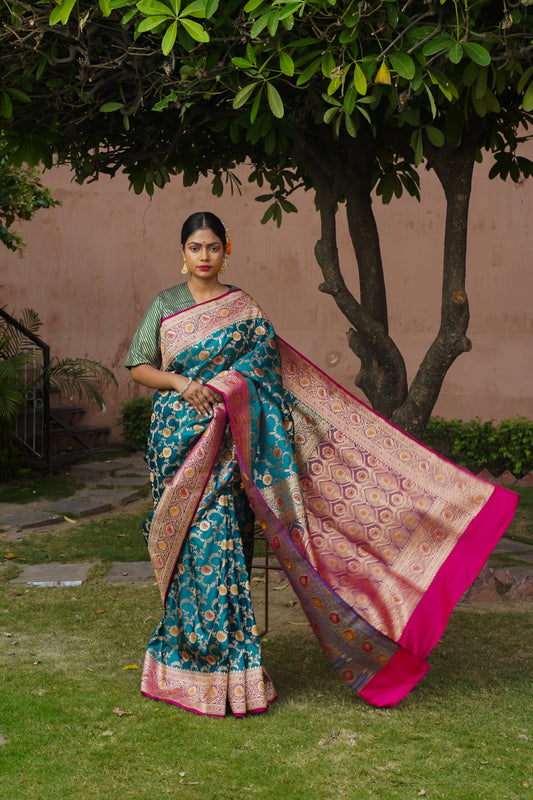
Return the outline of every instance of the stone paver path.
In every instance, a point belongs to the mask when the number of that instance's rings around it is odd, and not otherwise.
[[[0,531],[7,540],[19,539],[32,533],[34,529],[67,524],[64,517],[77,518],[85,518],[111,512],[120,507],[124,507],[146,496],[146,489],[149,485],[148,471],[143,459],[137,455],[105,461],[71,465],[69,472],[71,476],[87,484],[73,496],[55,502],[39,501],[22,505],[4,503],[0,504]]]

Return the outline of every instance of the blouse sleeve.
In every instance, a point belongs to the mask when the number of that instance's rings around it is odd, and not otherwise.
[[[160,296],[157,295],[147,309],[136,331],[126,358],[125,366],[129,368],[143,364],[148,364],[158,369],[161,368],[160,328],[162,317],[162,312],[160,300]]]

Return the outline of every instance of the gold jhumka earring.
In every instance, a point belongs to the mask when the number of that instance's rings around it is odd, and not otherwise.
[[[187,274],[188,273],[188,269],[186,261],[184,260],[183,266],[181,270],[182,275],[183,274]]]
[[[231,256],[232,247],[231,238],[230,240],[229,231],[225,228],[226,238],[226,246],[225,255],[223,260],[223,264],[220,270],[220,273],[225,273],[227,268],[227,259],[230,254]]]

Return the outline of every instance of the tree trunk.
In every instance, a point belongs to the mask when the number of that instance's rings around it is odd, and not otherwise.
[[[379,236],[372,207],[371,178],[368,165],[373,164],[372,145],[358,140],[357,151],[353,141],[345,148],[338,141],[334,154],[328,149],[327,159],[321,155],[322,150],[313,151],[308,141],[300,147],[297,159],[310,179],[317,194],[321,225],[321,236],[315,247],[315,256],[325,279],[319,290],[331,295],[352,326],[347,333],[349,346],[362,362],[355,380],[375,410],[415,437],[421,437],[440,393],[447,371],[458,356],[472,348],[466,333],[469,321],[468,301],[465,289],[468,213],[475,153],[476,131],[466,137],[459,148],[426,146],[428,164],[435,172],[445,192],[446,205],[441,314],[440,328],[408,389],[404,359],[388,332],[388,314]],[[349,291],[342,275],[337,244],[336,216],[339,202],[345,200],[347,218],[359,274],[360,302]]]
[[[375,410],[387,417],[391,416],[395,408],[403,402],[407,395],[407,381],[404,361],[397,347],[388,334],[388,321],[386,293],[378,231],[372,209],[371,178],[368,166],[373,163],[373,158],[364,146],[354,153],[352,140],[344,150],[338,142],[334,157],[329,148],[327,160],[322,163],[321,156],[314,152],[307,141],[298,153],[298,159],[311,179],[317,195],[321,224],[321,236],[315,247],[315,255],[324,277],[324,283],[320,285],[320,291],[331,295],[341,311],[353,327],[347,333],[348,345],[361,361],[361,368],[354,383],[361,388]],[[346,285],[341,270],[337,245],[336,216],[340,198],[345,198],[348,223],[359,273],[360,301],[355,298]]]
[[[350,234],[358,266],[361,303],[366,318],[347,333],[348,341],[352,351],[361,359],[361,368],[354,382],[364,391],[375,410],[389,418],[395,410],[407,398],[407,379],[404,359],[388,332],[388,313],[379,235],[372,207],[371,185],[369,177],[367,181],[347,180],[345,186],[346,208]]]
[[[444,243],[441,318],[439,331],[420,365],[404,403],[396,409],[392,416],[393,422],[417,438],[422,435],[438,397],[448,370],[459,355],[471,349],[471,343],[466,334],[469,322],[469,306],[465,288],[468,220],[468,215],[476,147],[474,137],[465,138],[460,147],[427,148],[428,162],[435,172],[444,190],[446,199],[446,218]]]

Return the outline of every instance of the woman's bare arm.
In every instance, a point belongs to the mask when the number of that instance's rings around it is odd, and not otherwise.
[[[198,414],[205,415],[210,413],[214,404],[223,401],[223,396],[196,380],[189,383],[189,377],[179,374],[160,370],[148,364],[141,364],[131,368],[130,373],[133,380],[149,388],[160,390],[168,390],[182,392],[183,399],[193,407]]]

